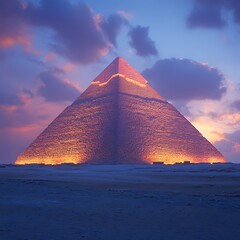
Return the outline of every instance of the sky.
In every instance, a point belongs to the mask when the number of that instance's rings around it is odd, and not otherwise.
[[[240,163],[240,1],[236,0],[128,0],[106,0],[102,1],[94,0],[83,1],[77,0],[0,0],[0,163],[13,163],[18,155],[69,105],[82,93],[102,70],[118,56],[122,56],[138,71],[142,74],[157,91],[177,108],[225,157],[227,161]]]

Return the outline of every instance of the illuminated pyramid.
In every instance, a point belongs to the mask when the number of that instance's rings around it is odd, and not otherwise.
[[[213,145],[209,142],[169,103],[155,91],[139,73],[135,70],[122,58],[118,57],[97,77],[85,91],[50,124],[16,160],[16,164],[29,164],[34,163],[49,164],[72,163],[103,163],[107,164],[124,163],[150,163],[159,161],[169,163],[186,161],[197,162],[220,162],[225,160],[220,152],[215,149]]]

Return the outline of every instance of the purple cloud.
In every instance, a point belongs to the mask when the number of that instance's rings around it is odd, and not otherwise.
[[[63,56],[73,62],[87,64],[95,61],[112,50],[112,46],[117,47],[116,40],[117,36],[123,25],[127,23],[126,18],[120,14],[113,14],[107,19],[99,15],[94,14],[92,10],[83,2],[74,2],[63,0],[41,0],[37,3],[29,0],[24,1],[14,0],[0,1],[0,48],[8,48],[17,45],[23,45],[27,50],[31,49],[32,39],[33,35],[29,34],[31,27],[40,28],[42,32],[47,31],[51,36],[51,42],[48,43],[52,50]]]
[[[238,130],[230,134],[226,134],[226,138],[231,141],[238,143],[240,143],[240,130]]]
[[[147,69],[142,73],[158,91],[161,94],[165,97],[170,100],[180,100],[187,101],[192,100],[215,99],[220,99],[226,91],[226,87],[224,87],[224,77],[216,68],[212,68],[205,64],[203,64],[187,59],[179,59],[174,58],[168,59],[159,60],[154,64],[152,68]]]
[[[1,156],[0,163],[13,163],[16,159],[16,158],[29,144],[39,133],[45,127],[47,123],[51,121],[54,116],[51,116],[48,111],[46,106],[44,114],[42,114],[33,109],[31,111],[25,106],[18,106],[15,108],[7,107],[2,108],[0,106],[0,133],[1,131],[0,138],[0,148]],[[51,112],[53,111],[51,108]]]
[[[225,139],[215,142],[214,145],[219,149],[221,149],[221,151],[227,159],[229,161],[235,162],[239,162],[240,156],[240,130],[238,130],[230,134],[225,134],[224,137]]]
[[[39,76],[40,79],[43,85],[38,89],[38,94],[46,99],[46,101],[54,102],[69,101],[73,101],[76,97],[80,95],[80,92],[78,88],[71,83],[71,82],[64,79],[64,72],[58,68],[54,68],[42,73]]]
[[[14,93],[1,93],[0,96],[0,105],[8,105],[19,106],[24,104],[24,102],[19,95],[18,95]]]
[[[203,3],[203,1],[197,1],[197,3],[195,3],[194,7],[187,19],[187,26],[190,28],[195,28],[199,27],[206,28],[221,28],[225,26],[226,24],[225,20],[222,18],[221,9],[221,5],[217,4],[215,4]],[[198,3],[198,2],[202,2],[202,3]]]
[[[121,30],[123,26],[128,24],[128,23],[127,19],[122,16],[124,15],[118,14],[112,14],[105,20],[106,19],[102,19],[101,26],[103,31],[105,35],[109,41],[110,42],[116,47],[117,47],[116,39],[118,34]]]
[[[96,60],[108,51],[109,47],[103,36],[102,30],[98,28],[98,23],[95,18],[95,16],[87,5],[81,2],[73,5],[70,1],[60,0],[41,0],[39,5],[36,6],[31,4],[26,8],[26,18],[30,24],[39,27],[44,27],[53,31],[53,38],[54,42],[49,45],[58,53],[75,62],[88,63]]]
[[[6,56],[6,53],[5,55],[4,50],[3,52],[1,48],[0,50],[0,61],[1,61],[5,60]]]
[[[238,24],[240,24],[240,2],[237,0],[194,0],[193,8],[192,9],[187,19],[187,26],[190,28],[200,28],[198,27],[207,28],[216,28],[218,29],[223,27],[227,25],[227,22],[224,17],[224,11],[229,11],[232,13],[234,21]]]
[[[29,142],[33,140],[33,138],[29,137],[24,137],[19,134],[16,137],[16,134],[10,134],[9,131],[8,131],[1,129],[0,140],[0,149],[1,155],[0,164],[7,164],[14,163],[14,162],[21,151],[22,152],[29,144]]]
[[[237,100],[231,104],[231,108],[232,107],[240,111],[240,100]]]
[[[30,44],[25,21],[23,16],[24,8],[23,3],[22,5],[20,1],[14,0],[10,0],[6,1],[0,1],[0,48],[8,48],[16,45],[17,44],[24,45],[28,45]]]
[[[158,52],[156,48],[155,43],[149,36],[149,27],[143,27],[138,25],[138,26],[131,29],[128,33],[128,34],[130,37],[130,43],[129,41],[130,46],[134,48],[136,51],[137,55],[144,57],[152,55],[156,56],[157,54],[158,56]]]
[[[224,2],[226,7],[231,11],[232,11],[233,15],[233,17],[234,21],[238,24],[240,24],[240,1],[238,0],[225,0]]]
[[[34,95],[31,91],[26,89],[22,89],[21,91],[10,89],[10,88],[9,84],[5,84],[7,83],[3,81],[0,90],[0,106],[22,106],[26,104],[26,103],[34,97]]]
[[[0,163],[13,163],[16,159],[16,158],[29,144],[56,116],[64,107],[64,103],[58,104],[52,104],[48,102],[41,102],[34,99],[34,103],[29,102],[29,104],[17,105],[0,105],[0,148],[1,156]],[[38,110],[36,112],[36,105]]]
[[[40,122],[43,120],[47,119],[49,116],[50,115],[46,113],[41,115],[40,114],[36,114],[36,112],[32,111],[32,112],[28,109],[22,106],[17,106],[16,108],[12,109],[10,107],[0,108],[0,117],[1,115],[0,122],[0,128],[16,128],[25,127],[36,122]]]

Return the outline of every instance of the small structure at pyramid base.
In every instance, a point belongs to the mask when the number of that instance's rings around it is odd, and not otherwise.
[[[202,136],[196,128],[150,86],[145,79],[122,58],[118,57],[98,76],[84,92],[53,121],[16,160],[16,164],[59,164],[68,163],[131,164],[135,164],[159,162],[163,162],[169,164],[179,162],[190,161],[191,163],[210,162],[225,162],[224,158],[220,152],[206,139]]]

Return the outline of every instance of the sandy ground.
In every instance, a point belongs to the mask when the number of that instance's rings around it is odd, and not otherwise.
[[[169,239],[194,240],[198,239],[213,240],[222,240],[240,239],[240,165],[234,164],[226,164],[216,165],[201,164],[197,165],[177,165],[173,166],[147,165],[129,165],[99,166],[89,165],[73,166],[69,165],[61,166],[8,166],[0,165],[0,240],[59,240],[63,239],[72,240],[78,239],[115,240],[140,240]]]

